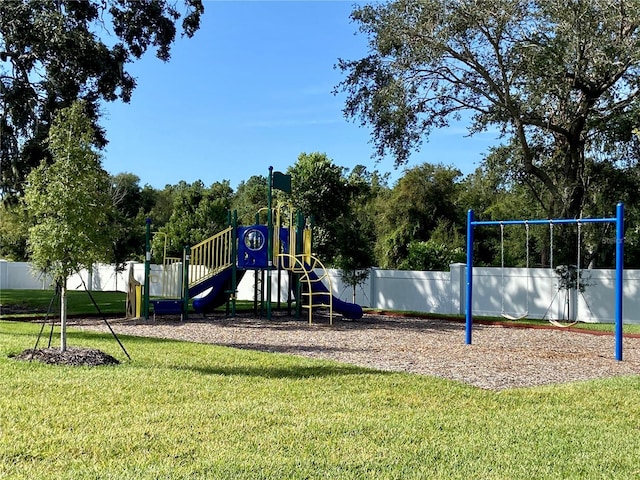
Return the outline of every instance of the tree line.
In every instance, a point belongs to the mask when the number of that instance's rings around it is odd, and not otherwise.
[[[286,170],[292,177],[292,193],[276,192],[276,203],[303,213],[313,225],[314,251],[326,264],[349,272],[372,266],[391,269],[446,270],[452,262],[465,262],[466,212],[473,208],[477,217],[486,220],[533,219],[547,217],[525,185],[506,181],[499,169],[491,169],[491,158],[473,173],[465,176],[455,166],[426,163],[405,169],[394,185],[389,185],[389,175],[360,165],[350,170],[337,165],[325,153],[301,153],[296,162]],[[140,179],[130,172],[109,176],[106,198],[101,200],[102,215],[108,223],[109,250],[104,259],[119,265],[131,260],[144,259],[146,218],[152,219],[154,261],[160,263],[165,255],[181,258],[183,247],[194,245],[226,228],[229,211],[236,210],[240,224],[265,223],[268,186],[266,176],[252,176],[233,189],[225,179],[207,186],[202,181],[182,182],[159,189],[140,184]],[[549,266],[552,255],[556,264],[577,264],[577,228],[556,226],[553,239],[547,227],[531,227],[528,237],[523,227],[510,226],[506,228],[483,228],[476,231],[475,257],[477,265],[525,266],[528,257],[531,266]],[[634,171],[618,171],[618,178],[602,196],[594,195],[583,216],[614,216],[616,199],[629,200],[627,211],[626,266],[640,267],[640,250],[637,245],[637,210],[633,200],[640,189],[640,176]],[[0,217],[0,258],[25,261],[29,259],[28,232],[37,222],[23,204],[3,204]],[[581,232],[581,266],[613,267],[614,233],[608,224],[584,225]]]

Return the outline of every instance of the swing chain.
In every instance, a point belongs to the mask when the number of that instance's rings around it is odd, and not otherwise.
[[[578,292],[581,292],[580,278],[581,276],[580,266],[581,260],[581,223],[579,220],[577,223],[577,251],[576,274],[576,288]]]
[[[527,275],[529,274],[528,272],[530,261],[530,257],[529,259],[530,254],[529,249],[529,225],[528,221],[525,221],[526,242],[526,263]]]
[[[553,220],[549,220],[550,236],[550,269],[553,270],[553,256],[554,246],[553,242],[554,240],[553,229],[554,227]]]
[[[504,225],[501,221],[500,223],[500,227],[501,243],[501,268],[504,269]]]

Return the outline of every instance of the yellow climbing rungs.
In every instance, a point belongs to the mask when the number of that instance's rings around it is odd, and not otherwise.
[[[308,256],[304,254],[294,256],[289,254],[279,254],[277,257],[280,263],[280,267],[290,271],[295,274],[301,275],[300,282],[307,286],[307,292],[302,292],[301,295],[309,299],[306,305],[301,306],[308,309],[309,324],[312,324],[313,313],[313,309],[319,307],[327,307],[329,311],[330,326],[333,324],[333,300],[331,284],[331,279],[326,269],[319,259],[311,255]],[[325,277],[328,283],[328,292],[316,292],[311,286],[317,283],[321,283]],[[313,279],[310,274],[315,267],[320,268],[324,271],[322,276],[315,275]],[[328,297],[328,303],[317,301],[313,298],[322,296]],[[307,258],[310,260],[311,264],[306,263]]]

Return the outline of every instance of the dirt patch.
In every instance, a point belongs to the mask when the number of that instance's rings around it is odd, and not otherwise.
[[[114,365],[119,364],[119,361],[113,357],[99,350],[86,348],[74,347],[70,347],[63,351],[58,348],[49,348],[33,350],[34,349],[27,349],[20,354],[12,357],[17,360],[30,361],[35,360],[44,363],[49,364],[73,366],[87,366],[91,367],[107,365]]]
[[[45,313],[45,310],[34,309],[31,305],[25,304],[14,304],[10,305],[0,305],[0,314],[4,317],[8,317],[14,315],[37,314],[41,313]]]

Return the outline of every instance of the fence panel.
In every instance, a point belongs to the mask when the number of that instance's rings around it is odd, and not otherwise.
[[[473,311],[475,315],[499,316],[504,312],[514,315],[526,314],[530,318],[574,318],[587,322],[614,322],[615,270],[583,270],[583,278],[588,279],[588,285],[583,293],[572,292],[567,300],[564,291],[558,291],[556,274],[548,269],[538,268],[526,269],[522,268],[474,267],[474,280]],[[452,265],[450,272],[424,272],[371,269],[369,277],[363,284],[356,287],[356,304],[375,309],[411,311],[430,313],[461,314],[465,305],[464,266]],[[84,289],[83,281],[91,290],[127,291],[129,265],[117,273],[113,265],[95,265],[91,274],[85,271],[69,279],[68,289]],[[29,263],[0,261],[0,289],[52,289],[50,278],[33,271]],[[623,322],[640,324],[640,270],[625,270],[623,285]],[[151,265],[150,292],[151,296],[179,296],[179,277],[174,270],[182,266],[177,263],[165,267],[158,265]],[[341,280],[338,270],[329,269],[334,296],[349,302],[353,301],[352,289]],[[253,275],[247,274],[239,286],[239,300],[253,300]],[[133,263],[134,277],[140,282],[144,282],[144,263]],[[288,276],[282,274],[281,301],[286,300]],[[277,274],[272,276],[273,300],[277,297]],[[227,262],[226,254],[222,262]]]

